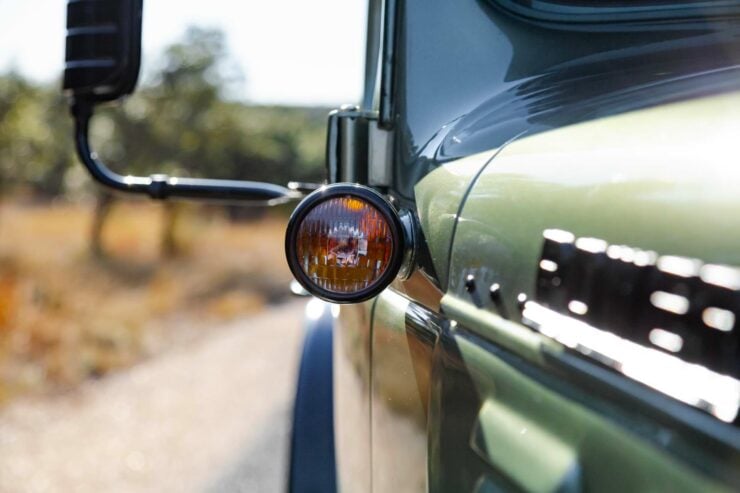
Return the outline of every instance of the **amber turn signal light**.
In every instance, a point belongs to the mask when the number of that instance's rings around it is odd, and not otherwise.
[[[288,264],[297,281],[310,293],[322,299],[337,303],[348,303],[364,301],[378,294],[395,278],[403,262],[404,240],[403,228],[397,212],[381,195],[369,188],[352,184],[335,184],[320,188],[304,199],[297,207],[290,218],[286,235],[286,253]]]

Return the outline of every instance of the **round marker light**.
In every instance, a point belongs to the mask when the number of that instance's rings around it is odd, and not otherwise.
[[[396,276],[403,260],[404,240],[402,225],[397,212],[383,197],[371,189],[357,185],[335,184],[320,188],[304,199],[297,207],[290,219],[286,235],[286,253],[289,266],[296,279],[310,293],[325,300],[342,303],[359,302],[375,296],[387,286]]]

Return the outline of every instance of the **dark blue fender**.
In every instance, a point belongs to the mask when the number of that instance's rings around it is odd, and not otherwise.
[[[292,427],[288,489],[290,493],[331,493],[336,491],[336,477],[333,414],[333,369],[332,348],[334,319],[330,304],[312,298],[306,307],[305,334],[303,349],[299,370]]]

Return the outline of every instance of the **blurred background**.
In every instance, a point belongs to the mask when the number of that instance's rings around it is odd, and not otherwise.
[[[290,276],[282,251],[284,227],[292,206],[268,209],[172,202],[163,204],[114,196],[94,186],[75,157],[66,100],[60,91],[64,54],[65,0],[0,0],[0,491],[282,491],[304,301],[288,297]],[[143,66],[137,92],[122,104],[105,107],[94,120],[93,143],[101,155],[117,172],[143,174],[161,171],[174,175],[255,180],[284,184],[291,180],[314,182],[323,180],[326,114],[334,107],[359,100],[364,49],[365,3],[358,0],[273,0],[269,2],[214,0],[152,0],[144,2]]]

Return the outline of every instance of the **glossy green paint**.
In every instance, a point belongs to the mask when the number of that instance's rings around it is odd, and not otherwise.
[[[682,439],[665,426],[654,426],[641,408],[628,400],[616,405],[603,402],[601,398],[564,380],[551,387],[461,334],[475,332],[485,334],[506,352],[549,371],[545,351],[557,352],[557,345],[515,323],[479,309],[449,294],[442,299],[443,312],[454,322],[451,334],[460,359],[455,365],[460,377],[452,377],[453,386],[465,387],[465,380],[472,380],[477,396],[466,400],[433,396],[438,391],[439,365],[430,348],[421,352],[414,347],[417,341],[404,327],[411,302],[390,289],[377,298],[373,312],[371,389],[372,481],[374,491],[426,491],[424,472],[429,442],[432,451],[443,447],[453,451],[440,467],[431,467],[430,491],[448,491],[451,483],[436,482],[435,477],[446,470],[461,471],[471,470],[471,453],[476,454],[485,464],[483,475],[476,471],[473,478],[490,481],[502,475],[510,484],[527,491],[732,491],[717,479],[697,471],[683,463],[666,447],[656,445],[656,441],[668,441],[674,446]],[[725,456],[726,468],[738,467],[737,457]],[[455,416],[461,409],[476,418],[467,422]],[[453,436],[446,432],[443,423],[455,425]],[[468,485],[457,481],[454,485],[461,492]],[[424,410],[429,406],[438,408],[429,416]],[[650,430],[658,430],[658,440],[650,436]],[[428,388],[438,405],[429,402]],[[444,378],[449,378],[452,372],[444,371]]]
[[[375,299],[367,302],[339,307],[339,316],[336,320],[333,343],[333,375],[335,456],[337,463],[337,483],[339,491],[365,493],[371,493],[371,479],[370,392],[370,374],[371,356],[370,339],[372,315]]]
[[[394,491],[408,493],[422,493],[427,491],[427,439],[426,412],[429,382],[429,369],[431,365],[431,348],[425,348],[407,335],[405,320],[410,301],[389,289],[382,293],[377,299],[373,314],[371,392],[372,477],[373,491]]]
[[[418,182],[414,188],[418,215],[421,226],[440,285],[444,288],[447,284],[447,275],[453,236],[460,207],[474,177],[491,159],[495,155],[495,151],[488,151],[457,160],[437,169]]]
[[[594,380],[587,386],[573,375],[564,374],[554,361],[564,352],[560,345],[520,324],[475,306],[466,299],[448,293],[442,300],[442,310],[455,324],[454,335],[456,348],[464,365],[460,380],[472,379],[477,393],[476,398],[463,402],[448,403],[447,406],[481,406],[472,440],[473,447],[497,471],[528,491],[552,491],[532,486],[568,480],[566,472],[576,465],[592,491],[731,491],[722,482],[677,460],[677,456],[693,456],[694,465],[724,478],[737,477],[740,457],[731,447],[720,450],[708,437],[722,436],[737,446],[737,430],[669,398],[653,393],[658,402],[648,403],[639,395],[640,384],[629,382],[618,391],[606,390],[604,383]],[[671,413],[691,414],[698,429],[705,427],[706,435],[687,433],[666,417]],[[474,334],[494,344],[502,352],[521,362],[518,368],[470,339],[459,337],[459,333]],[[556,376],[552,389],[541,379],[531,377],[524,367]],[[606,472],[616,460],[625,471],[631,471],[618,481]],[[476,443],[491,444],[494,439],[507,442],[507,456],[502,457],[498,448],[476,446]],[[465,458],[458,463],[445,465],[451,468],[465,468]],[[512,426],[534,431],[516,434],[512,430]],[[532,467],[523,471],[518,465],[521,460]],[[533,450],[539,450],[538,456],[526,458]],[[443,436],[441,440],[453,440]]]
[[[507,146],[489,163],[472,189],[461,213],[454,241],[449,283],[451,292],[460,293],[466,269],[488,268],[487,281],[500,283],[508,312],[517,313],[516,297],[520,292],[532,296],[543,230],[550,228],[564,229],[580,237],[592,237],[668,255],[695,257],[707,262],[740,266],[740,167],[736,164],[740,151],[740,119],[740,93],[663,106],[554,130],[517,141]]]
[[[434,171],[417,185],[421,224],[443,287],[449,286],[440,306],[454,327],[447,348],[437,350],[442,354],[458,355],[446,366],[435,360],[435,371],[445,383],[432,382],[429,428],[430,444],[430,491],[467,487],[471,484],[501,484],[532,491],[552,491],[556,485],[600,491],[731,491],[738,481],[738,430],[613,373],[609,378],[620,380],[617,391],[564,374],[552,361],[564,353],[560,345],[522,326],[516,298],[519,293],[533,294],[544,229],[563,228],[580,237],[595,237],[664,254],[694,257],[706,262],[740,266],[740,167],[735,163],[740,153],[740,124],[736,116],[740,106],[740,92],[658,107],[559,129],[516,141],[478,161],[458,160]],[[489,299],[477,307],[462,282],[471,270],[482,283],[478,289],[485,295],[489,283],[498,282],[502,287],[504,310],[494,308]],[[473,393],[456,395],[453,388],[474,387]],[[470,457],[471,449],[487,466],[482,469]],[[495,352],[476,341],[476,337],[493,345]],[[492,444],[507,443],[505,454]],[[531,376],[537,373],[554,376],[548,380]],[[501,351],[512,359],[500,358]]]
[[[463,323],[470,331],[501,347],[511,351],[530,362],[537,364],[543,364],[542,351],[543,346],[558,347],[553,343],[519,323],[507,320],[497,314],[487,310],[477,308],[467,299],[449,294],[443,297],[441,305],[445,314],[457,322]]]
[[[714,492],[730,490],[711,478],[697,474],[671,456],[641,440],[603,416],[590,410],[544,386],[478,345],[459,337],[455,338],[467,371],[472,378],[483,403],[480,409],[471,443],[480,456],[491,465],[493,472],[501,474],[521,489],[534,492],[575,491],[625,492],[631,491]],[[465,468],[465,463],[447,466]]]
[[[472,446],[478,455],[496,470],[503,471],[519,486],[528,491],[556,491],[566,484],[578,467],[578,457],[576,451],[566,442],[520,412],[507,406],[493,398],[488,398],[481,407],[473,433]],[[527,439],[521,439],[525,434]]]

